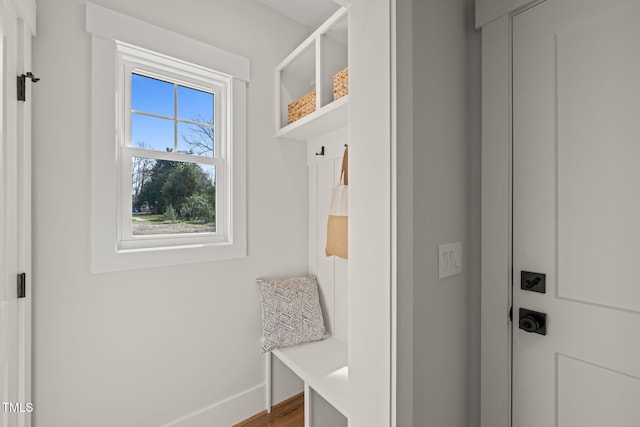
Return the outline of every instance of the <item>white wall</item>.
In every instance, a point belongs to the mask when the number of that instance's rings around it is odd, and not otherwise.
[[[388,415],[394,415],[398,427],[422,426],[479,427],[479,298],[480,72],[480,35],[473,30],[473,0],[452,0],[445,2],[402,0],[383,2],[353,0],[350,13],[352,53],[350,64],[351,86],[351,188],[350,221],[351,245],[350,268],[350,370],[351,406],[350,426],[386,426]],[[437,244],[460,241],[463,245],[463,274],[440,281],[437,274]],[[395,341],[396,403],[395,413],[389,414],[384,397],[387,391],[385,381],[389,331]],[[390,230],[397,239],[395,266],[388,263],[386,249]],[[387,298],[395,298],[394,329],[388,330]],[[384,62],[393,53],[396,57],[396,67],[389,71]],[[395,287],[388,288],[387,274],[394,274]],[[395,212],[387,203],[387,197],[395,198]],[[395,103],[395,112],[387,113],[386,107]],[[391,41],[384,31],[394,31]],[[389,42],[394,43],[394,50],[389,52]],[[393,86],[387,90],[385,85],[389,80]],[[386,126],[393,115],[392,127]],[[389,91],[397,97],[388,99]]]
[[[389,63],[390,53],[390,1],[353,0],[349,15],[350,46],[349,71],[350,110],[349,185],[349,347],[349,427],[389,427],[391,413],[390,403],[391,353],[391,148],[391,79]]]
[[[304,144],[277,142],[273,135],[273,71],[278,62],[308,34],[308,30],[252,0],[222,1],[198,0],[102,0],[97,3],[250,58],[252,76],[248,91],[248,258],[238,260],[94,275],[90,273],[90,40],[84,30],[84,1],[78,0],[39,1],[38,6],[38,34],[34,46],[34,72],[43,79],[33,89],[34,111],[33,199],[34,203],[34,381],[35,425],[39,427],[159,426],[254,388],[230,415],[243,419],[261,410],[264,375],[263,357],[259,352],[260,310],[255,277],[307,273],[307,170]],[[198,421],[217,427],[229,403],[201,413]]]
[[[413,207],[414,286],[413,293],[413,425],[428,426],[467,427],[479,425],[479,369],[477,361],[479,354],[478,326],[479,320],[479,204],[480,131],[479,126],[479,35],[473,31],[473,2],[469,0],[452,0],[439,2],[413,1]],[[437,271],[438,243],[463,242],[463,274],[439,280]]]

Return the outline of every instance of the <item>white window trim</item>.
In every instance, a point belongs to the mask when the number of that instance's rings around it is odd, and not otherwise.
[[[92,124],[91,139],[92,201],[91,206],[92,228],[92,269],[94,273],[238,258],[246,256],[246,88],[249,76],[249,60],[239,56],[91,3],[86,4],[86,30],[92,37],[92,51],[91,116]],[[177,245],[139,248],[119,247],[118,220],[122,221],[118,211],[118,199],[122,185],[118,163],[120,136],[116,130],[123,128],[122,117],[118,117],[118,87],[119,65],[117,52],[118,42],[136,46],[228,75],[230,80],[231,119],[228,131],[231,142],[225,155],[228,159],[230,182],[215,183],[226,186],[230,215],[224,220],[228,228],[223,242],[205,242],[190,237]]]

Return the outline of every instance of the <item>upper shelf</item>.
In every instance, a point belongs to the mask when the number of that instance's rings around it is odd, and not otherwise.
[[[348,22],[347,9],[341,8],[303,42],[276,67],[276,137],[306,140],[346,125],[348,121],[348,95],[334,100],[333,79],[334,75],[348,67]],[[313,112],[289,124],[288,105],[315,89],[315,105],[311,97],[309,108]]]
[[[318,110],[300,119],[277,130],[276,137],[304,141],[306,141],[335,129],[348,125],[348,95],[343,97],[326,105]]]

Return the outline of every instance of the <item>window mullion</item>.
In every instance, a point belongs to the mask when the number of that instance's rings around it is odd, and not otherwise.
[[[146,116],[156,118],[168,120],[174,120],[174,118],[172,117],[162,115],[153,113],[147,112],[131,109],[131,114],[134,114]]]
[[[140,157],[163,160],[190,163],[195,163],[211,165],[216,165],[223,164],[224,159],[193,155],[184,153],[167,152],[151,150],[135,147],[122,147],[123,155],[127,156]]]
[[[177,121],[181,123],[189,124],[197,126],[205,127],[210,128],[215,128],[215,125],[208,124],[186,119],[178,119]]]
[[[179,149],[178,142],[178,85],[174,83],[174,139],[174,152],[178,153]]]

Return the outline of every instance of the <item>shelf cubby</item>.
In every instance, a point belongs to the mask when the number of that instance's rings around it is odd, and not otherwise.
[[[333,24],[325,33],[320,36],[320,56],[319,79],[320,105],[322,107],[334,101],[333,82],[334,75],[348,66],[348,26],[347,17],[345,14]]]
[[[333,76],[348,66],[348,22],[347,9],[341,8],[324,23],[279,64],[276,69],[276,137],[305,141],[348,124],[348,95],[334,101],[333,86]],[[288,120],[288,105],[314,89],[316,90],[316,100],[315,111],[291,123]]]
[[[293,53],[297,54],[280,70],[278,74],[280,97],[280,115],[279,126],[283,127],[288,125],[288,105],[301,97],[310,91],[316,88],[316,59],[315,44],[311,44],[302,45]],[[316,100],[316,110],[318,109]]]

